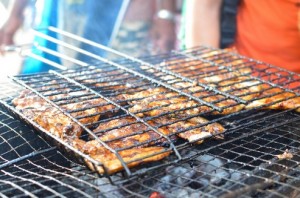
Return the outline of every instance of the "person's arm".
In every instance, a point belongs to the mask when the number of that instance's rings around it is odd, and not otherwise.
[[[3,53],[3,47],[7,45],[11,45],[14,43],[13,40],[14,36],[16,32],[21,26],[23,22],[23,13],[26,6],[28,2],[28,0],[15,0],[11,2],[11,6],[10,10],[9,15],[6,21],[2,26],[0,29],[0,53]]]
[[[199,46],[201,45],[215,47],[219,47],[220,43],[220,20],[222,0],[187,0],[186,14],[185,41],[186,47],[189,48]]]
[[[152,24],[152,29],[151,33],[155,48],[159,49],[159,52],[167,52],[172,49],[174,49],[176,38],[176,34],[175,30],[176,26],[175,19],[176,5],[176,1],[174,0],[156,0],[156,2],[153,21]]]

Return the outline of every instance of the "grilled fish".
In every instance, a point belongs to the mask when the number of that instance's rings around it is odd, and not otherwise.
[[[157,129],[159,133],[152,130],[146,125],[140,122],[137,122],[134,118],[130,117],[123,117],[125,118],[120,118],[103,123],[99,124],[99,126],[93,131],[99,138],[101,140],[105,142],[110,146],[115,149],[135,146],[136,147],[145,147],[145,146],[162,144],[167,145],[167,140],[162,136],[164,135],[169,136],[175,142],[174,133],[172,137],[172,133],[165,127],[161,127]],[[149,121],[146,123],[155,128],[158,124],[152,121]],[[99,131],[107,130],[104,132],[99,132]]]
[[[96,166],[89,160],[85,159],[87,166],[92,170],[97,171],[101,174],[105,173],[112,174],[119,171],[124,170],[124,167],[119,159],[116,154],[112,153],[112,152],[105,148],[97,141],[93,140],[86,142],[82,140],[78,139],[74,139],[73,144],[74,147],[88,155],[93,159],[103,164],[102,166]],[[123,150],[118,152],[119,155],[129,168],[142,164],[161,160],[170,155],[171,151],[170,151],[163,147],[153,146],[155,147],[150,147],[134,148]],[[103,166],[106,168],[104,170]]]

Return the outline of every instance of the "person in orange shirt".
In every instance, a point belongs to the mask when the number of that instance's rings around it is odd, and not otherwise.
[[[236,33],[233,45],[240,54],[296,72],[300,73],[300,0],[248,0],[240,0],[237,13],[236,22]],[[185,38],[185,44],[187,48],[203,45],[215,47],[220,47],[220,42],[222,37],[220,29],[220,24],[222,0],[188,0],[186,7],[188,11],[186,17]]]

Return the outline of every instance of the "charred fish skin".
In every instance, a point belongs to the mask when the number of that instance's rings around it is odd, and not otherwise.
[[[27,118],[32,120],[38,124],[49,132],[72,146],[76,149],[88,155],[105,166],[108,174],[112,174],[124,170],[124,167],[117,156],[102,145],[96,140],[85,141],[80,139],[83,129],[70,118],[58,109],[50,105],[44,100],[27,90],[19,94],[21,95],[12,101],[13,105],[23,113]],[[113,135],[113,133],[124,133],[124,131],[116,130],[115,131],[99,137],[110,142],[107,144],[113,149],[124,149],[119,151],[121,158],[127,163],[128,167],[134,167],[144,163],[147,163],[160,160],[170,155],[171,151],[167,151],[165,147],[155,146],[157,142],[150,144],[152,140],[157,139],[162,142],[165,141],[159,134],[149,130],[149,132],[122,138],[120,140],[110,141]],[[73,116],[82,116],[85,118],[79,119],[80,123],[85,124],[96,122],[100,119],[100,116],[95,114],[106,111],[114,106],[112,105],[107,105],[104,107],[93,107],[104,102],[101,98],[100,100],[95,99],[93,100],[79,102],[71,104],[66,104],[61,108],[65,110],[84,109],[84,110],[70,114]],[[100,174],[104,174],[105,169],[100,166],[94,166],[89,160],[85,159],[86,163],[90,169],[98,171]],[[136,125],[132,125],[125,133],[133,133],[132,129],[137,130],[146,129],[146,127],[140,124]],[[145,141],[150,141],[148,145],[131,148],[124,148],[127,147],[131,147],[143,142]],[[126,120],[131,122],[135,119],[131,118],[130,120]]]

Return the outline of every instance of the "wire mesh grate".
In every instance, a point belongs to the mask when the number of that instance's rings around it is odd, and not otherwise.
[[[299,75],[226,51],[201,47],[200,48],[138,59],[116,52],[125,58],[114,62],[79,49],[74,49],[97,60],[93,65],[78,63],[82,67],[72,70],[17,76],[10,78],[16,83],[5,83],[0,85],[1,94],[0,103],[15,115],[33,126],[35,131],[44,137],[45,147],[36,148],[31,146],[40,141],[30,142],[25,134],[21,134],[4,118],[2,129],[16,132],[15,136],[6,136],[12,133],[1,133],[1,144],[4,152],[0,154],[0,180],[5,187],[0,192],[7,196],[14,189],[31,196],[97,196],[102,195],[110,197],[179,197],[183,196],[206,197],[255,197],[268,196],[287,197],[299,194],[299,101],[300,79]],[[75,48],[62,42],[58,43],[66,47]],[[29,145],[30,150],[21,149]],[[132,178],[123,178],[126,174]],[[24,126],[21,122],[15,125]],[[52,43],[57,41],[49,38]],[[61,162],[56,164],[56,158]],[[56,147],[62,152],[57,152]]]
[[[206,142],[193,148],[184,150],[191,158],[187,161],[156,170],[118,185],[111,185],[108,179],[99,177],[81,165],[75,163],[56,150],[37,155],[0,169],[0,183],[1,181],[0,194],[8,196],[54,196],[65,197],[77,196],[88,197],[92,196],[121,197],[147,197],[158,194],[164,197],[178,197],[182,196],[225,197],[285,197],[296,196],[300,194],[299,177],[300,171],[299,167],[300,161],[299,147],[300,143],[299,116],[292,112],[285,112],[275,116],[278,125],[269,129],[265,127],[268,122],[273,123],[274,115],[265,115],[265,119],[254,123],[250,126],[228,134],[226,142]],[[31,131],[31,129],[15,120],[9,113],[1,110],[1,119],[5,120],[5,125],[22,127],[22,130],[14,131],[12,126],[8,131],[1,129],[1,135],[8,132],[13,136],[19,133]],[[51,147],[39,136],[35,141],[47,148]],[[28,137],[28,143],[22,147],[33,147],[30,141],[33,137]],[[285,152],[289,153],[293,156],[283,156]],[[11,146],[16,147],[13,142]],[[27,154],[23,152],[20,156]]]
[[[200,143],[204,139],[213,137],[223,139],[223,132],[235,129],[236,120],[229,124],[228,120],[242,113],[252,112],[261,108],[270,109],[297,109],[299,97],[293,90],[251,75],[256,69],[248,66],[239,67],[240,71],[235,71],[237,66],[231,63],[225,67],[221,65],[219,59],[224,57],[216,56],[213,61],[204,59],[221,54],[220,52],[209,50],[208,55],[202,54],[197,56],[188,52],[169,54],[160,64],[151,66],[145,65],[125,59],[115,63],[107,62],[92,66],[59,73],[54,71],[40,74],[17,76],[11,79],[31,91],[23,92],[8,105],[14,105],[26,114],[40,121],[34,120],[48,128],[49,119],[46,123],[38,118],[47,114],[58,116],[57,110],[53,110],[53,106],[61,112],[61,120],[66,120],[72,125],[62,129],[55,129],[51,132],[64,145],[69,143],[69,148],[83,157],[83,162],[87,159],[93,163],[87,165],[102,174],[115,172],[121,169],[107,170],[100,157],[100,164],[95,159],[99,156],[92,154],[89,150],[98,150],[102,147],[112,153],[120,162],[127,175],[132,175],[129,167],[132,162],[147,159],[147,156],[125,161],[126,155],[123,151],[138,152],[131,150],[139,147],[152,146],[160,151],[148,154],[149,158],[154,157],[155,153],[160,154],[159,158],[165,158],[169,151],[173,151],[179,160],[183,159],[178,150],[186,147],[191,143]],[[186,81],[182,75],[194,73],[197,77],[196,81],[208,84],[208,87]],[[227,57],[228,62],[232,60],[239,65],[247,61],[224,52]],[[175,144],[179,137],[189,141]],[[247,102],[245,104],[233,99],[238,98]],[[158,67],[165,67],[172,72],[167,72]],[[149,57],[146,61],[150,62],[157,57]],[[207,71],[203,68],[208,68],[212,75],[206,75]],[[185,67],[185,72],[178,71],[181,67]],[[191,93],[190,98],[186,96],[187,91]],[[297,74],[294,79],[292,83],[297,82]],[[240,121],[241,127],[247,126]],[[173,76],[173,71],[180,74]],[[223,110],[217,112],[215,107]],[[176,164],[176,159],[170,160]],[[42,110],[35,110],[36,106]],[[98,169],[99,164],[103,170]],[[295,88],[299,88],[299,82]],[[229,93],[232,97],[226,97]],[[140,140],[147,136],[146,140]],[[195,97],[201,100],[194,100]],[[204,75],[203,79],[199,76]]]

